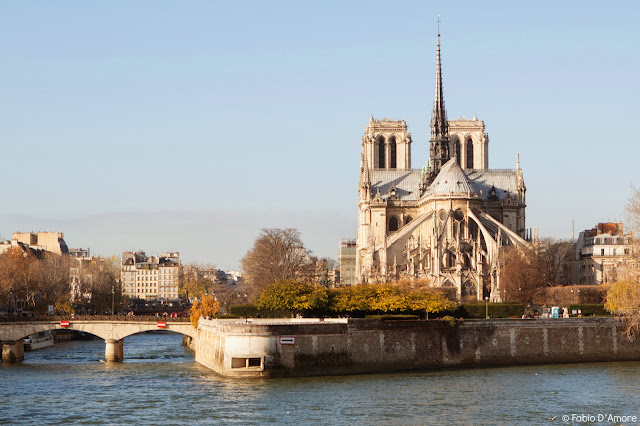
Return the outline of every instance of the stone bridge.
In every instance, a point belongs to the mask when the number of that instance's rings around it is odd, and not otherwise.
[[[44,331],[66,329],[89,333],[105,340],[105,361],[112,362],[118,362],[123,360],[123,342],[125,337],[138,333],[155,330],[167,330],[195,338],[196,331],[187,318],[157,317],[131,317],[121,316],[112,317],[108,316],[100,317],[86,316],[84,317],[43,317],[35,319],[27,318],[0,318],[0,340],[2,344],[2,362],[18,362],[24,358],[24,348],[22,339],[32,334]]]

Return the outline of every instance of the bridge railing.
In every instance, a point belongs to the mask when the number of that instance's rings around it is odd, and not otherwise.
[[[77,315],[73,316],[69,315],[60,316],[42,315],[38,315],[34,316],[0,316],[0,322],[28,322],[59,321],[66,320],[71,322],[76,321],[92,321],[145,322],[153,321],[174,322],[189,322],[191,318],[187,317],[153,316],[151,315],[147,316],[119,315]]]

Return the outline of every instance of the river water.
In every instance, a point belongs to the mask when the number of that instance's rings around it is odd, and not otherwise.
[[[640,362],[575,364],[565,365],[448,370],[383,374],[283,379],[224,379],[194,361],[193,353],[181,346],[181,335],[168,333],[129,336],[124,343],[125,363],[105,364],[103,340],[62,342],[38,351],[25,353],[25,361],[20,365],[0,364],[0,424],[266,424],[391,424],[582,424],[588,419],[577,415],[606,416],[629,416],[620,424],[637,424],[640,420]],[[612,424],[611,418],[605,417],[601,423]],[[569,416],[569,422],[563,422],[563,416]]]

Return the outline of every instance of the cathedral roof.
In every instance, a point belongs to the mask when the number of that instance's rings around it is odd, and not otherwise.
[[[456,158],[452,158],[443,165],[440,171],[434,180],[429,186],[425,192],[424,196],[440,194],[458,194],[462,193],[466,194],[475,193],[476,191],[471,184],[469,179],[465,173],[457,163]]]
[[[396,195],[399,200],[410,201],[414,201],[418,199],[419,195],[419,188],[421,181],[421,170],[370,170],[371,180],[371,193],[375,195],[379,191],[383,199],[389,198],[392,187],[396,189]]]
[[[424,194],[429,195],[448,193],[471,193],[482,194],[482,200],[488,200],[491,196],[491,189],[495,189],[495,197],[500,200],[506,199],[508,193],[515,198],[517,193],[517,183],[516,170],[507,169],[471,170],[462,170],[457,164],[454,158],[444,165],[437,177]],[[412,170],[379,170],[375,169],[369,171],[371,184],[371,194],[375,195],[379,191],[383,199],[389,198],[392,188],[395,188],[395,193],[399,200],[406,201],[418,201],[420,192],[420,185],[422,181],[422,171],[418,169]]]
[[[491,189],[494,188],[496,197],[501,200],[506,198],[508,193],[514,198],[517,193],[517,185],[516,170],[504,169],[499,169],[477,170],[467,170],[467,175],[475,192],[482,193],[482,199],[487,200],[490,196]]]

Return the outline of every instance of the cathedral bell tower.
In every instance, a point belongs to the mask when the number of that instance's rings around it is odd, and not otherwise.
[[[407,130],[407,126],[404,120],[395,121],[385,117],[381,120],[375,120],[371,115],[362,140],[362,149],[363,159],[370,170],[402,170],[406,171],[411,169],[411,135]]]

